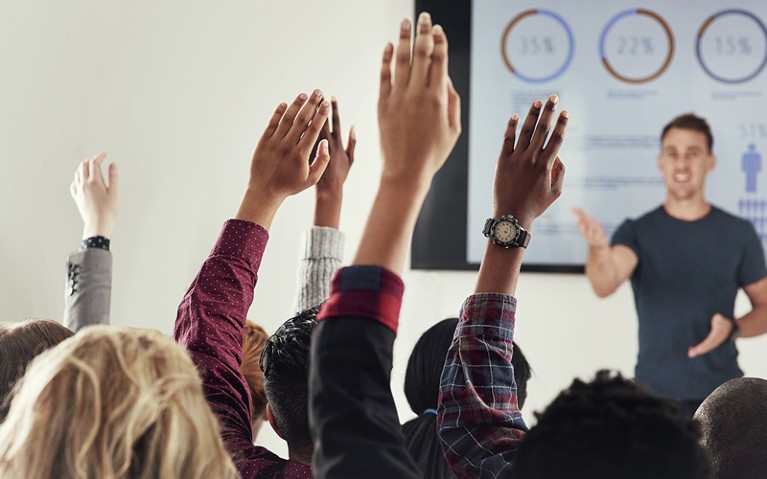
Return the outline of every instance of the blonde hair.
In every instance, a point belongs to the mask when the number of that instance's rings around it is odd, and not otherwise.
[[[38,356],[30,365],[25,376],[18,382],[7,419],[0,427],[0,477],[132,479],[176,478],[197,479],[239,477],[220,439],[218,425],[204,397],[198,373],[185,351],[157,331],[94,326]]]
[[[241,365],[241,371],[247,382],[251,395],[251,415],[253,419],[263,415],[266,407],[267,402],[263,382],[263,373],[261,369],[260,362],[261,355],[269,335],[262,327],[247,319],[243,339],[243,351]]]

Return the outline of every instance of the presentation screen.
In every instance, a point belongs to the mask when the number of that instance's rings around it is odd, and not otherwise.
[[[524,117],[534,99],[545,100],[553,92],[560,97],[560,107],[571,113],[567,136],[559,155],[567,168],[563,195],[535,222],[523,269],[530,271],[581,272],[588,247],[578,232],[572,207],[580,207],[598,219],[609,237],[626,218],[636,218],[664,202],[665,186],[656,164],[662,127],[679,114],[691,112],[707,118],[713,132],[717,163],[706,184],[707,198],[717,206],[751,221],[765,246],[767,242],[767,172],[762,158],[767,150],[767,30],[767,1],[724,2],[720,0],[648,1],[596,0],[584,1],[475,0],[470,2],[430,1],[416,1],[417,11],[431,11],[434,21],[444,26],[450,40],[450,73],[463,99],[463,133],[459,144],[435,183],[421,215],[413,244],[412,266],[417,269],[477,269],[487,241],[481,229],[492,212],[492,179],[506,124],[512,112]]]

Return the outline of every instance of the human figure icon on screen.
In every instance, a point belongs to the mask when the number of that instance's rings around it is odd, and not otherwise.
[[[756,147],[753,143],[749,145],[748,150],[742,157],[742,170],[746,176],[746,193],[755,193],[757,190],[757,174],[762,170],[762,156],[756,151]]]

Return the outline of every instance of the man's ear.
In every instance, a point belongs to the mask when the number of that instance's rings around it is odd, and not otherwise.
[[[274,418],[271,408],[270,404],[267,402],[265,411],[265,415],[266,419],[269,423],[275,432],[280,438],[285,439],[278,426]]]

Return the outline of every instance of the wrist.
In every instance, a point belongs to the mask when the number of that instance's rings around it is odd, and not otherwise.
[[[328,227],[338,229],[340,222],[340,216],[342,201],[342,193],[338,192],[329,192],[317,190],[317,194],[315,206],[314,222],[314,226]]]
[[[100,236],[111,240],[113,226],[106,224],[85,224],[83,228],[82,237],[82,241],[92,237]]]
[[[259,225],[268,231],[274,216],[284,200],[285,196],[270,194],[264,191],[264,189],[250,185],[247,189],[237,213],[234,219],[248,221]]]

